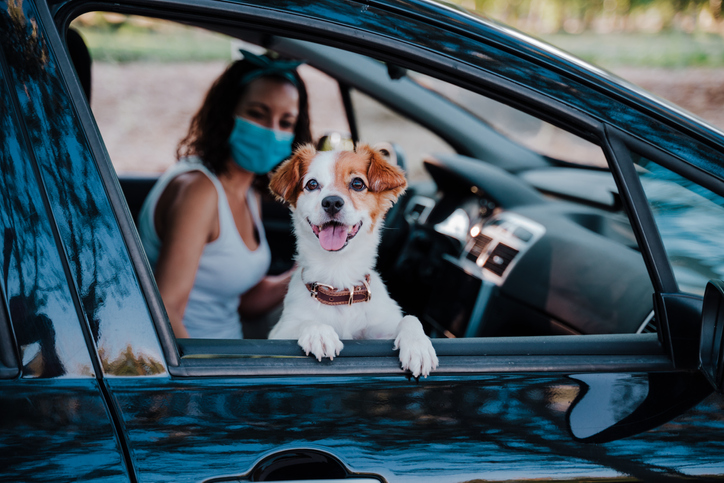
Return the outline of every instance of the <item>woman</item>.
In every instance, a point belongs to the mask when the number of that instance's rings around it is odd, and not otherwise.
[[[260,217],[260,189],[266,190],[269,172],[292,152],[294,146],[311,142],[306,89],[296,70],[297,63],[273,60],[242,51],[245,58],[232,64],[211,87],[201,108],[192,120],[188,135],[180,142],[177,154],[179,161],[165,173],[151,191],[142,208],[139,221],[139,232],[150,262],[154,268],[157,284],[176,337],[211,338],[242,338],[239,312],[254,316],[265,312],[282,302],[290,275],[266,276],[271,258]]]

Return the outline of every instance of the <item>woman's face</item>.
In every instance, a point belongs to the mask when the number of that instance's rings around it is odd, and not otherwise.
[[[276,78],[263,77],[254,80],[248,85],[233,114],[269,129],[287,132],[293,132],[299,115],[299,93],[296,87],[288,81]]]

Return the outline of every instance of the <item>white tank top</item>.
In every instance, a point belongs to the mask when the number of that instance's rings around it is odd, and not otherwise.
[[[139,217],[139,235],[150,263],[154,271],[159,256],[161,241],[155,229],[154,214],[158,200],[169,182],[180,174],[191,171],[201,171],[212,181],[217,190],[220,233],[217,239],[205,245],[183,318],[183,322],[191,338],[209,338],[232,339],[242,338],[242,328],[238,311],[240,296],[256,285],[267,274],[271,261],[271,255],[259,214],[255,193],[250,188],[247,199],[260,242],[256,250],[249,250],[238,231],[221,182],[195,156],[181,160],[164,173],[151,190],[142,207]]]

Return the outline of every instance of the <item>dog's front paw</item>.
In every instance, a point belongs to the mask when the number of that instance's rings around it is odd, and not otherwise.
[[[436,353],[429,338],[425,334],[421,324],[417,318],[413,316],[407,316],[403,318],[398,327],[398,334],[394,344],[394,350],[399,348],[400,352],[399,357],[403,370],[410,370],[415,378],[420,376],[427,377],[432,370],[436,369],[439,363]]]
[[[306,355],[313,354],[319,362],[324,358],[329,357],[331,361],[344,347],[336,332],[331,326],[322,324],[305,327],[302,332],[298,340],[298,344],[304,351]]]

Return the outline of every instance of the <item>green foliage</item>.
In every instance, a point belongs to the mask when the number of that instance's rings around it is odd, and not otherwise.
[[[618,31],[646,31],[650,32],[673,29],[681,29],[690,32],[694,30],[722,31],[723,9],[721,0],[511,0],[448,0],[451,2],[529,32],[548,33],[595,30]]]
[[[598,34],[588,32],[575,35],[564,34],[542,35],[542,39],[591,63],[608,68],[626,66],[680,68],[693,67],[724,67],[724,39],[718,35],[708,34],[691,35],[678,32],[664,32],[656,34],[629,33]]]
[[[91,14],[82,17],[72,25],[83,37],[95,62],[129,62],[134,61],[171,62],[231,60],[231,38],[200,29],[162,21],[122,16],[109,17],[114,21],[108,21],[109,14]]]

